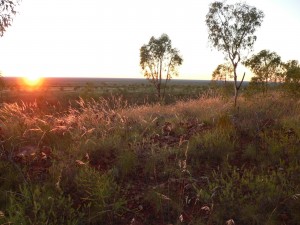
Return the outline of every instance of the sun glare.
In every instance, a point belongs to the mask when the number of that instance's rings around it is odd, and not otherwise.
[[[25,84],[31,87],[35,87],[40,85],[41,81],[41,77],[36,75],[29,75],[31,76],[26,76],[24,79]]]

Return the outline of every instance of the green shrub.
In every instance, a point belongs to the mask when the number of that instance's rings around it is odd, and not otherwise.
[[[297,216],[296,217],[295,212],[299,207],[300,203],[298,198],[298,194],[294,188],[295,186],[294,180],[288,179],[289,175],[286,171],[276,171],[268,173],[260,171],[259,175],[257,171],[246,169],[235,169],[233,168],[224,173],[214,173],[210,181],[209,185],[200,189],[201,193],[199,199],[209,204],[213,203],[213,210],[211,213],[211,221],[217,224],[224,223],[227,219],[232,218],[238,224],[282,224],[282,217],[286,215],[286,222],[290,222],[287,224],[295,224]]]
[[[222,163],[225,162],[227,157],[233,154],[234,148],[234,140],[230,136],[230,134],[218,129],[214,129],[216,130],[211,130],[204,133],[199,134],[192,137],[189,144],[189,152],[188,157],[191,165],[196,167],[200,165],[204,165],[211,166],[215,168],[218,166],[222,166]]]
[[[64,196],[61,194],[54,191],[53,187],[49,187],[38,185],[31,186],[25,185],[21,185],[19,192],[10,192],[9,197],[9,205],[5,214],[6,216],[7,223],[20,224],[30,224],[34,225],[43,224],[73,224],[79,224],[83,218],[83,214],[77,209],[73,207],[73,203],[72,199],[68,196]]]
[[[124,198],[120,194],[120,188],[114,179],[111,173],[100,174],[99,172],[91,168],[85,166],[80,168],[75,176],[76,193],[73,193],[73,197],[79,199],[85,207],[85,214],[87,217],[87,224],[115,224],[119,222],[124,211],[126,202]]]
[[[129,150],[125,151],[121,153],[120,153],[117,160],[116,165],[120,174],[123,179],[126,179],[126,177],[132,175],[134,178],[135,173],[137,172],[138,160],[137,155],[133,152]]]

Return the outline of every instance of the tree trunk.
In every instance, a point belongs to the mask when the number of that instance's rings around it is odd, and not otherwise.
[[[234,83],[234,91],[235,89],[234,98],[234,107],[238,106],[237,105],[238,91],[238,89],[236,81]]]
[[[160,82],[157,86],[157,94],[159,101],[161,98],[161,86]]]
[[[241,81],[240,82],[238,86],[237,84],[237,80],[236,67],[234,67],[234,88],[235,92],[234,99],[234,107],[238,106],[237,105],[237,103],[238,93],[240,89],[245,77],[245,73],[244,73]]]
[[[164,100],[165,96],[166,88],[168,80],[168,75],[167,75],[163,89],[163,93],[162,97]]]
[[[158,93],[158,97],[160,101],[161,99],[161,91],[162,77],[162,59],[160,59],[160,65],[159,74],[159,78]]]
[[[237,79],[236,69],[236,65],[234,65],[234,107],[236,107],[237,103],[238,92]]]

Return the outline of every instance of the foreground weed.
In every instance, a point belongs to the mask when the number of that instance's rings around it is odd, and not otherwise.
[[[228,155],[232,154],[234,150],[234,141],[229,134],[222,132],[224,131],[216,130],[212,130],[195,136],[190,140],[189,147],[189,160],[191,165],[199,168],[200,167],[202,168],[206,166],[214,168],[221,166],[223,162],[226,162]]]
[[[81,203],[83,205],[84,205],[87,211],[85,212],[88,217],[87,221],[90,224],[114,224],[119,222],[121,216],[124,212],[126,202],[120,194],[120,188],[114,179],[111,173],[100,174],[92,168],[84,166],[79,169],[77,175],[75,175],[75,184],[77,192],[73,194]]]
[[[14,192],[8,193],[9,205],[7,209],[6,216],[7,223],[20,224],[53,224],[80,224],[80,220],[82,220],[83,214],[79,211],[73,208],[73,203],[71,197],[66,197],[54,191],[53,188],[44,186],[25,186],[23,184],[18,192]]]
[[[215,172],[211,179],[209,185],[199,190],[199,199],[203,201],[208,201],[207,204],[213,204],[213,211],[210,219],[216,223],[221,223],[227,219],[225,218],[233,218],[239,224],[269,224],[272,217],[272,224],[281,224],[282,221],[289,222],[288,224],[296,224],[298,217],[296,212],[300,203],[297,197],[299,193],[295,193],[295,189],[290,187],[295,186],[294,181],[287,180],[286,177],[290,175],[285,172],[280,172],[264,173],[257,175],[255,171],[244,169],[241,170],[232,168],[225,173],[216,174]],[[294,199],[289,196],[297,196]]]

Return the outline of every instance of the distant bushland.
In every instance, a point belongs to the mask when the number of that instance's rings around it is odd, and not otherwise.
[[[51,104],[57,104],[57,102],[64,107],[70,105],[68,104],[74,102],[80,98],[87,99],[91,99],[104,98],[108,99],[112,96],[117,96],[125,98],[128,103],[138,105],[147,103],[152,104],[158,101],[154,95],[155,90],[145,79],[123,78],[43,78],[42,86],[35,88],[30,88],[22,83],[22,78],[5,77],[4,80],[6,84],[5,90],[2,93],[4,102],[30,102],[37,101],[40,105]],[[175,79],[170,81],[164,101],[167,104],[174,103],[178,100],[194,98],[202,94],[209,89],[210,81],[206,80],[185,80]]]

